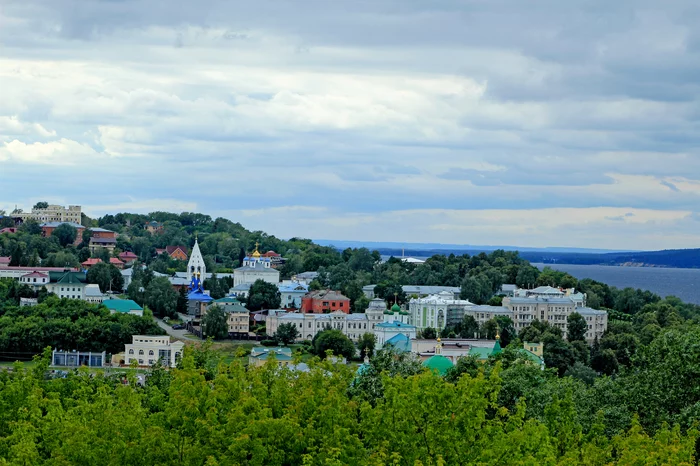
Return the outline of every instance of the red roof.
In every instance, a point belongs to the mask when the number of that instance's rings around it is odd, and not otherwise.
[[[175,251],[179,249],[186,255],[187,255],[187,249],[183,246],[166,246],[166,250],[169,255],[172,255]]]
[[[98,258],[90,258],[87,260],[80,264],[84,266],[90,266],[94,265],[98,263],[102,263],[102,260]]]
[[[119,254],[119,258],[120,258],[123,260],[127,259],[125,260],[137,259],[138,257],[137,255],[132,252],[128,251],[126,251]]]
[[[262,253],[262,257],[281,257],[281,254],[279,254],[272,250],[271,250],[267,252],[263,254]]]
[[[34,272],[21,276],[24,278],[46,278],[50,277],[46,274],[35,271]]]
[[[124,264],[124,262],[123,262],[117,258],[112,258],[114,257],[110,258],[110,264]]]
[[[0,256],[0,264],[9,264],[11,260],[11,257],[9,256]]]
[[[0,234],[5,233],[16,233],[18,229],[15,227],[8,227],[6,228],[0,229]]]
[[[56,267],[36,267],[14,266],[9,266],[2,269],[5,270],[26,271],[28,273],[35,271],[48,272],[58,272],[71,271],[75,272],[80,270],[78,268]]]

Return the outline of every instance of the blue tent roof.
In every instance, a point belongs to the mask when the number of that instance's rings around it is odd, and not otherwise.
[[[207,302],[213,301],[213,298],[205,293],[199,289],[196,289],[188,294],[188,300],[192,300],[196,301]]]
[[[386,341],[385,345],[389,345],[394,347],[396,349],[401,352],[411,352],[411,343],[409,337],[404,334],[397,334],[391,338]]]

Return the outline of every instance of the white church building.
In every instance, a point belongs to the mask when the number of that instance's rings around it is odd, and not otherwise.
[[[233,284],[234,288],[240,285],[252,285],[255,281],[260,280],[276,285],[280,283],[280,272],[273,268],[270,258],[263,257],[258,250],[257,242],[255,250],[250,256],[245,257],[242,266],[234,270]]]

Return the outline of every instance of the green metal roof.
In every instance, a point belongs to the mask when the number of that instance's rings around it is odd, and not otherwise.
[[[131,311],[138,310],[142,310],[144,309],[132,300],[108,299],[110,300],[105,300],[102,304],[106,306],[109,310],[122,313],[127,313]]]
[[[523,348],[518,351],[518,354],[527,359],[539,365],[543,365],[544,363],[543,359],[538,356],[530,351]]]
[[[473,355],[474,356],[479,360],[487,360],[488,358],[492,353],[493,349],[486,347],[472,347],[469,352],[469,355]]]
[[[71,284],[82,284],[86,282],[86,274],[82,272],[74,272],[69,271],[65,272],[49,272],[50,283]]]
[[[448,370],[455,366],[449,359],[444,356],[440,355],[436,355],[431,357],[423,362],[423,366],[431,370],[436,371],[441,375],[445,375]]]

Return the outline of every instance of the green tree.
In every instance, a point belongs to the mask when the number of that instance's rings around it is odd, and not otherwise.
[[[427,340],[436,339],[437,337],[437,332],[435,328],[429,327],[425,327],[420,333],[420,337],[423,339],[429,339]]]
[[[373,333],[363,333],[360,337],[357,345],[359,350],[362,357],[371,357],[373,356],[377,341],[377,336]]]
[[[49,205],[48,202],[42,201],[38,202],[33,206],[33,209],[44,209],[48,208]]]
[[[183,286],[178,289],[178,295],[176,307],[176,310],[178,313],[186,315],[188,312],[187,306],[188,304],[188,295],[186,287]]]
[[[567,339],[569,342],[580,341],[585,341],[586,334],[588,330],[588,325],[585,319],[582,315],[577,312],[573,312],[568,316],[567,323]]]
[[[157,317],[176,317],[177,302],[178,294],[174,290],[166,277],[155,277],[150,281],[145,290],[145,302]]]
[[[322,358],[326,358],[326,351],[331,350],[335,356],[342,356],[348,359],[352,358],[355,353],[355,346],[349,338],[339,330],[335,329],[329,329],[319,333],[315,339],[314,346],[315,354]]]
[[[52,231],[51,236],[56,238],[61,246],[64,247],[74,243],[77,237],[77,229],[69,224],[67,223],[63,223],[58,226]]]
[[[216,340],[226,339],[228,336],[228,329],[227,316],[223,309],[220,306],[214,305],[208,308],[201,321],[203,333],[208,337],[210,337]]]
[[[490,299],[493,294],[491,287],[490,280],[484,275],[480,275],[475,277],[471,276],[465,277],[461,285],[460,298],[468,300],[476,304],[485,304]]]
[[[93,284],[98,284],[100,289],[103,293],[109,290],[116,291],[121,291],[123,287],[124,281],[123,277],[118,269],[112,264],[102,262],[91,266],[86,275],[87,282]]]
[[[252,284],[249,293],[247,303],[247,308],[253,311],[264,309],[278,309],[281,304],[281,295],[277,286],[259,279]]]
[[[472,315],[465,315],[462,320],[460,326],[459,333],[462,338],[476,338],[479,330],[479,325]]]
[[[284,323],[279,325],[277,330],[274,335],[274,339],[281,342],[285,346],[289,344],[294,342],[300,335],[298,329],[295,324],[291,323]]]

